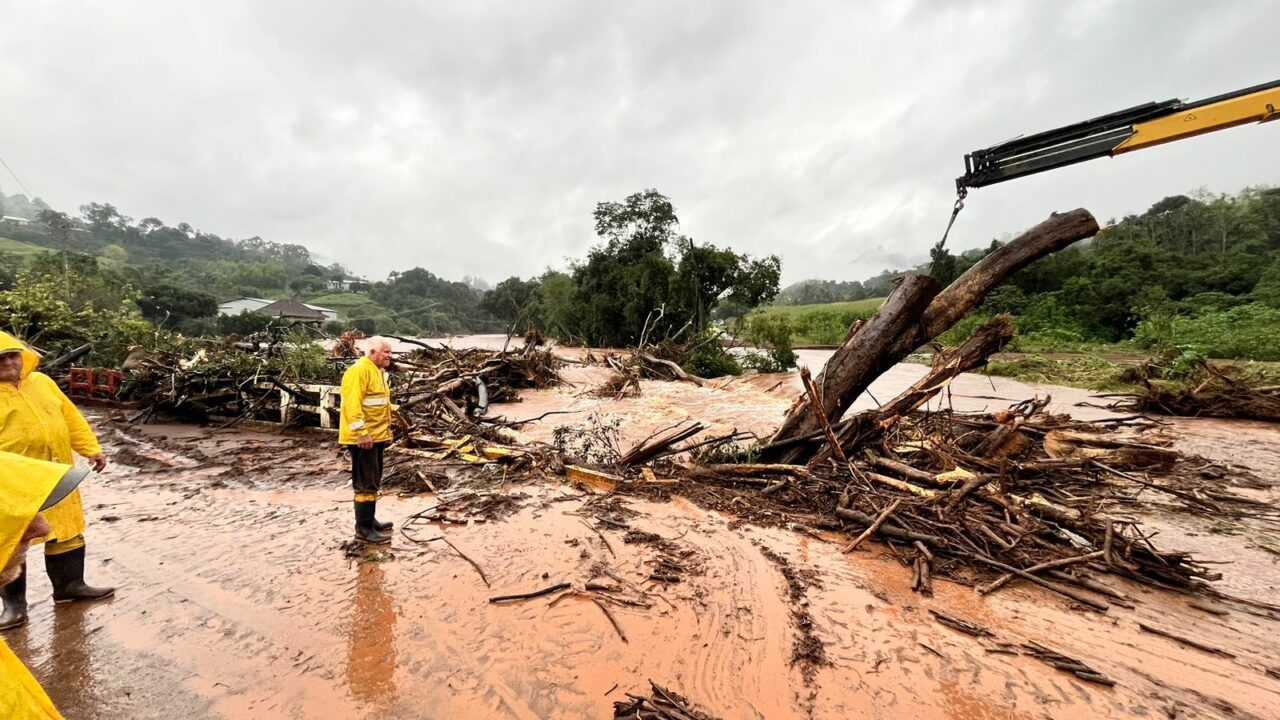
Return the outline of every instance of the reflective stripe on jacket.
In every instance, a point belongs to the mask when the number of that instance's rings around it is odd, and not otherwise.
[[[339,443],[346,445],[356,444],[362,435],[367,434],[376,442],[383,442],[392,440],[391,425],[391,412],[393,408],[386,372],[375,365],[368,357],[360,359],[345,372],[341,383],[341,397]]]

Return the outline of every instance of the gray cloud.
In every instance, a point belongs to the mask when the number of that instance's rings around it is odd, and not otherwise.
[[[446,277],[525,275],[579,256],[593,243],[590,214],[595,203],[654,186],[675,200],[685,232],[702,241],[783,257],[785,278],[858,279],[923,257],[942,232],[965,151],[1150,100],[1201,97],[1276,78],[1273,29],[1280,26],[1280,7],[1267,3],[1133,2],[975,3],[555,2],[320,3],[231,1],[199,7],[180,2],[26,3],[6,10],[0,42],[0,152],[34,192],[62,209],[92,200],[113,202],[126,213],[191,223],[218,234],[298,243],[374,277],[418,264]],[[963,250],[1036,223],[1055,210],[1086,206],[1102,219],[1141,211],[1160,198],[1204,186],[1219,192],[1275,181],[1280,129],[1238,129],[1116,159],[1098,161],[974,192],[951,238]]]

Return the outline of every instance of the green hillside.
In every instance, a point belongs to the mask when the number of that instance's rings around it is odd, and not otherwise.
[[[870,318],[885,298],[870,298],[862,300],[821,304],[768,306],[754,311],[752,317],[760,315],[785,318],[792,328],[792,342],[799,344],[837,345],[843,341],[851,324],[856,320]]]
[[[373,307],[377,305],[367,294],[342,292],[323,295],[309,298],[305,301],[310,304],[317,305],[340,311],[352,309],[358,307]]]
[[[51,251],[49,248],[0,236],[0,254],[7,254],[17,256],[24,260],[29,257]]]

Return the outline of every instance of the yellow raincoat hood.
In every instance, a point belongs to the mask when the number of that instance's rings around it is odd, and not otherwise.
[[[38,365],[41,357],[24,344],[9,334],[0,330],[0,353],[3,353],[14,350],[20,350],[23,358],[23,368],[20,376],[24,379],[34,371]]]

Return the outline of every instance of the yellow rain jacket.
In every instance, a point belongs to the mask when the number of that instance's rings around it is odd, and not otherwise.
[[[367,356],[355,362],[344,374],[341,385],[341,395],[339,443],[345,445],[355,445],[363,434],[369,434],[375,442],[388,442],[392,440],[391,423],[392,406],[386,372],[373,363]]]
[[[22,536],[41,505],[67,470],[67,466],[48,463],[23,462],[19,459],[16,470],[11,462],[0,468],[0,566],[7,564]],[[0,716],[9,720],[63,720],[61,716],[41,686],[3,640],[0,640]]]
[[[73,451],[87,458],[102,452],[94,433],[76,407],[63,393],[51,378],[35,370],[40,357],[7,333],[0,332],[0,351],[20,349],[24,361],[21,379],[16,389],[11,383],[0,383],[0,450],[35,458],[69,465],[74,463]],[[81,535],[85,527],[80,494],[78,490],[44,513],[53,530],[48,539],[66,541]]]

